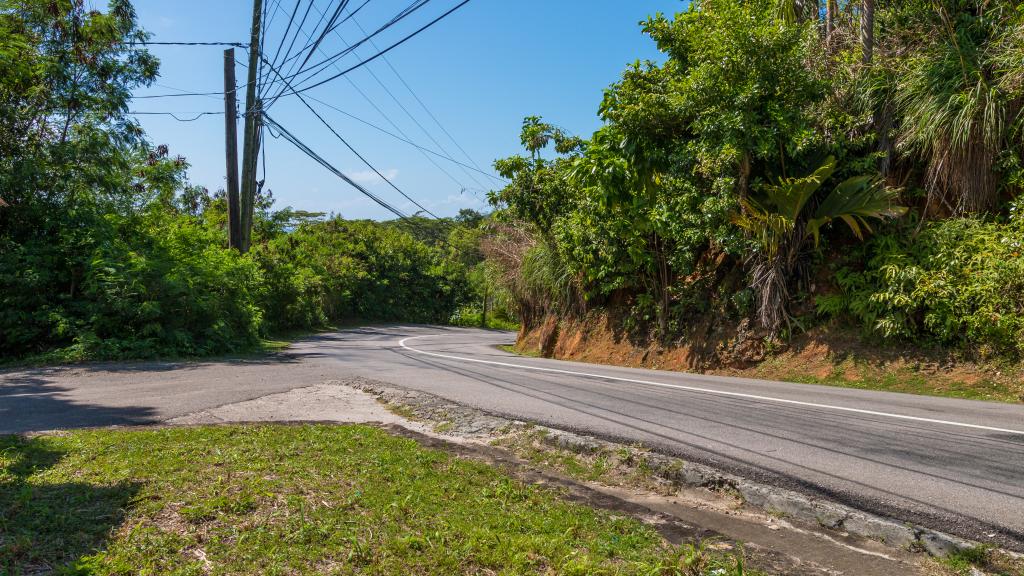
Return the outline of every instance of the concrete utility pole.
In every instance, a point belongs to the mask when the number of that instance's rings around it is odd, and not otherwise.
[[[227,179],[226,188],[226,195],[228,215],[228,225],[229,247],[241,250],[241,236],[238,159],[236,78],[235,73],[235,52],[233,47],[224,51],[225,126],[226,160]]]
[[[257,92],[257,79],[260,60],[262,0],[254,0],[253,5],[251,36],[249,50],[248,80],[246,92],[246,103],[240,209],[240,250],[244,253],[248,251],[250,246],[256,188],[256,171],[259,147],[258,138],[262,109]]]

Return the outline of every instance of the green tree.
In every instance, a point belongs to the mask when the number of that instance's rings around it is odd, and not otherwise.
[[[758,320],[773,333],[790,320],[787,310],[790,298],[789,285],[807,242],[812,239],[816,248],[819,243],[822,228],[834,220],[843,220],[858,239],[871,230],[868,219],[883,219],[902,215],[907,208],[894,205],[897,194],[879,179],[868,176],[854,177],[838,183],[833,190],[822,198],[816,198],[816,194],[836,170],[835,159],[830,157],[813,173],[806,177],[782,179],[777,183],[763,186],[760,193],[743,200],[743,212],[734,219],[753,239],[751,280],[758,299],[757,308]]]
[[[1013,87],[1024,59],[1020,9],[1010,2],[981,3],[970,0],[949,0],[935,3],[931,13],[915,14],[911,29],[922,46],[912,56],[890,63],[895,69],[895,101],[900,117],[898,146],[907,154],[924,162],[930,212],[961,215],[996,210],[1003,185],[999,163],[1011,160],[1019,162],[1021,145],[1011,139],[1021,129],[1021,92]]]

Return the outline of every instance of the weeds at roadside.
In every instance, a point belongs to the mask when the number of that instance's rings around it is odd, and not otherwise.
[[[980,571],[987,576],[1024,576],[1024,558],[1014,557],[989,546],[982,545],[956,552],[944,558],[934,559],[930,562],[931,573],[935,576],[972,576]]]
[[[727,554],[723,551],[734,549],[730,544],[720,543],[714,538],[709,539],[699,539],[683,544],[677,548],[676,556],[671,564],[664,567],[660,573],[663,576],[753,576],[753,572],[747,571],[744,552],[742,547]]]

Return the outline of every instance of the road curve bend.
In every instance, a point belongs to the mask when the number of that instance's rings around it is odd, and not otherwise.
[[[862,510],[1018,549],[1024,544],[1024,406],[800,384],[617,367],[513,356],[496,348],[513,340],[512,335],[492,332],[423,329],[427,332],[397,338],[394,353],[420,365],[416,370],[430,378],[394,378],[394,382],[508,416],[622,441],[641,442],[659,451],[706,464],[755,480],[833,500]]]
[[[514,340],[512,333],[477,329],[399,325],[349,329],[297,341],[285,354],[257,360],[162,363],[106,364],[0,372],[0,433],[115,424],[159,422],[203,410],[334,380],[361,376],[428,393],[500,415],[620,441],[639,442],[654,449],[758,481],[847,504],[855,508],[1024,552],[1024,406],[1017,405],[598,365],[514,356],[497,348]]]

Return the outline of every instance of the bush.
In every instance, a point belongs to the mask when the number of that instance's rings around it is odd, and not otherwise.
[[[400,321],[426,323],[446,323],[466,297],[469,288],[463,267],[444,258],[440,252],[395,226],[367,221],[347,221],[337,218],[330,221],[307,223],[290,233],[279,235],[254,251],[254,257],[263,269],[267,283],[261,303],[271,327],[276,329],[320,326],[329,321],[356,319],[367,321]]]
[[[49,250],[38,250],[40,242],[13,243],[0,259],[0,290],[3,294],[0,316],[0,343],[4,356],[15,357],[59,350],[56,356],[65,359],[146,357],[211,354],[235,350],[253,344],[258,337],[263,315],[256,302],[261,277],[259,268],[252,261],[224,248],[219,234],[190,217],[155,212],[145,216],[108,214],[92,220],[88,235],[81,236],[77,245],[71,244],[68,235],[61,235]]]
[[[870,242],[851,261],[867,262],[861,270],[848,265],[839,269],[836,276],[841,293],[817,299],[819,311],[829,315],[849,315],[868,330],[890,338],[909,338],[924,337],[946,345],[973,346],[984,354],[1024,355],[1024,219],[1017,213],[1005,224],[974,218],[958,218],[924,224],[916,238],[910,233],[881,235]]]
[[[224,248],[218,231],[202,226],[189,217],[161,217],[159,221],[126,237],[104,239],[97,248],[87,270],[83,298],[89,302],[89,312],[76,343],[87,357],[143,357],[161,355],[200,355],[227,352],[250,346],[258,340],[263,313],[256,303],[261,284],[261,271],[252,260]]]

